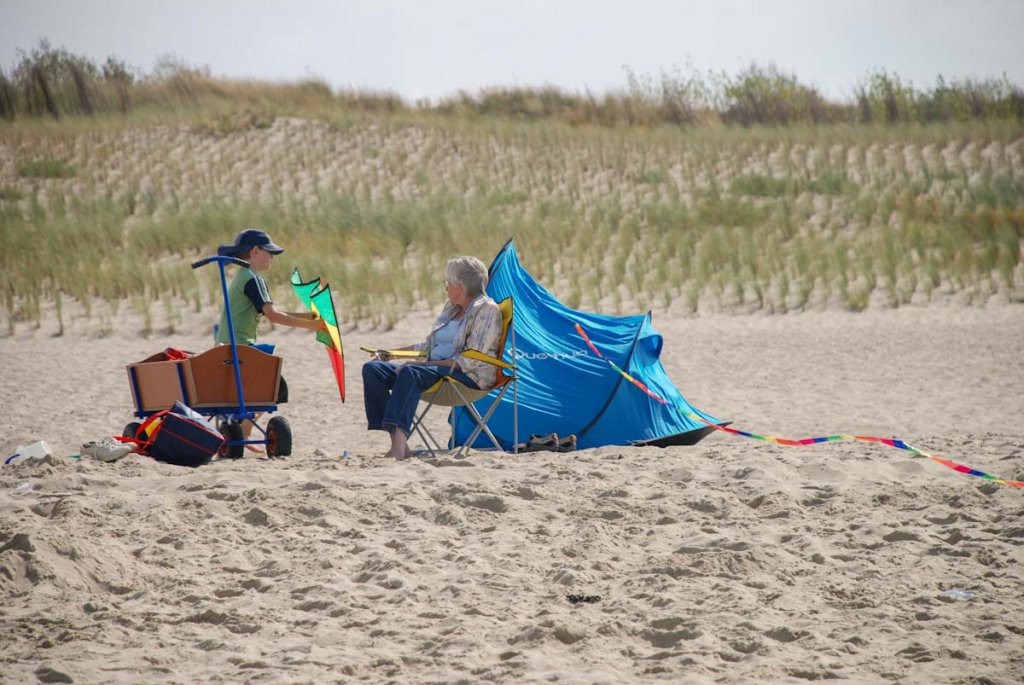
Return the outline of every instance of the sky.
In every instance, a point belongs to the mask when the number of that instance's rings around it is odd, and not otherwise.
[[[191,65],[208,67],[214,76],[281,81],[320,78],[335,88],[394,92],[411,102],[495,87],[554,85],[573,92],[598,94],[626,89],[628,72],[659,79],[661,73],[723,72],[733,76],[751,64],[773,65],[833,99],[848,99],[869,74],[884,69],[921,88],[932,88],[940,74],[948,79],[1005,77],[1024,88],[1024,0],[626,0],[67,0],[0,0],[0,67],[9,72],[17,60],[17,49],[30,50],[44,37],[53,45],[101,62],[111,55],[148,73],[161,56],[172,55]]]

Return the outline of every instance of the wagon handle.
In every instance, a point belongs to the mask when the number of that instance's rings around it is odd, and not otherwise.
[[[229,257],[216,256],[212,257],[207,257],[194,262],[191,264],[191,268],[197,269],[211,262],[215,261],[225,263],[232,263],[242,267],[249,268],[251,264],[247,261],[236,257]]]
[[[247,415],[243,391],[240,366],[237,351],[237,347],[229,293],[225,273],[225,265],[231,263],[247,268],[251,267],[248,261],[232,256],[210,256],[191,263],[191,268],[196,269],[212,262],[217,262],[224,301],[225,313],[231,348],[232,364],[234,368],[235,382],[239,406],[239,415]]]

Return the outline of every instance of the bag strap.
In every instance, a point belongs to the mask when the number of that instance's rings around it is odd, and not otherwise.
[[[140,451],[145,452],[148,447],[153,443],[162,426],[162,421],[165,416],[170,413],[170,410],[163,410],[153,414],[144,421],[136,432],[135,438],[127,441],[134,442],[138,447]],[[149,426],[158,421],[160,421],[152,433],[147,440],[139,440],[137,435],[145,434]]]

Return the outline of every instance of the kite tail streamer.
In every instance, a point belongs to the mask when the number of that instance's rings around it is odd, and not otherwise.
[[[899,440],[868,436],[860,436],[844,434],[795,440],[752,433],[713,423],[694,413],[673,405],[657,395],[641,382],[631,376],[602,354],[593,343],[580,324],[575,325],[576,330],[594,353],[635,386],[658,402],[675,409],[689,418],[726,433],[786,446],[804,446],[822,443],[849,440],[879,443],[930,459],[958,472],[992,481],[996,483],[1024,489],[1024,481],[1009,481],[931,454]]]

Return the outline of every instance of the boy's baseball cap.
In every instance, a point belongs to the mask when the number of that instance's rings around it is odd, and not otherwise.
[[[253,247],[259,247],[273,254],[278,254],[283,253],[284,249],[272,241],[269,235],[264,231],[254,228],[249,228],[242,231],[237,235],[233,244],[219,245],[217,252],[219,256],[236,256]]]

